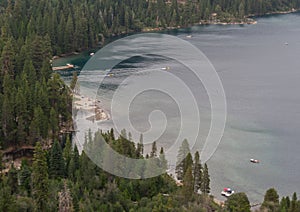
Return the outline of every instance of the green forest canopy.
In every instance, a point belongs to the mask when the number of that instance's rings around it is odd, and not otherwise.
[[[0,3],[0,25],[1,31],[0,52],[3,47],[6,39],[11,36],[21,46],[27,40],[37,35],[43,37],[48,35],[54,55],[98,46],[103,37],[108,37],[112,35],[134,31],[140,31],[145,28],[186,26],[190,24],[199,23],[200,20],[209,20],[212,13],[217,13],[219,18],[226,22],[230,22],[236,18],[243,19],[245,15],[254,14],[260,15],[270,12],[283,11],[300,8],[300,0],[183,0],[179,1],[173,0],[95,0],[90,1],[84,0],[74,0],[70,1],[60,0],[2,0]]]

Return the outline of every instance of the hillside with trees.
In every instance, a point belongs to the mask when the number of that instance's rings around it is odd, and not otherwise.
[[[76,146],[72,147],[69,137],[62,145],[56,140],[49,151],[43,150],[41,143],[37,142],[35,147],[34,154],[32,161],[24,160],[19,171],[13,165],[7,175],[2,175],[0,183],[0,211],[94,211],[197,211],[201,210],[206,211],[214,211],[222,209],[217,204],[212,201],[212,197],[208,195],[209,191],[207,190],[201,194],[195,192],[202,181],[194,180],[194,176],[200,174],[202,169],[199,169],[199,163],[191,163],[184,174],[184,178],[180,186],[176,185],[175,181],[167,174],[152,178],[137,180],[130,180],[114,176],[104,171],[94,164],[84,152],[80,155]],[[97,136],[101,133],[107,143],[124,155],[136,158],[144,158],[139,152],[132,141],[128,140],[121,135],[117,139],[112,131],[105,133],[97,132],[85,145],[92,145],[96,140]],[[158,163],[163,164],[163,157],[158,157],[163,153],[163,149],[159,152],[153,143],[153,148],[145,157],[156,159]]]
[[[49,151],[44,150],[40,142],[36,143],[32,160],[23,160],[19,171],[12,165],[7,175],[1,175],[0,188],[0,211],[8,212],[13,211],[58,211],[62,212],[77,211],[156,211],[209,211],[232,212],[245,212],[250,211],[251,206],[246,193],[237,193],[229,197],[223,206],[216,204],[210,194],[210,182],[207,164],[202,167],[199,158],[199,153],[195,152],[194,159],[188,151],[188,159],[183,161],[179,160],[176,168],[178,177],[183,176],[182,180],[176,182],[171,176],[165,174],[152,178],[136,180],[130,180],[112,175],[104,171],[92,162],[86,153],[79,154],[77,147],[73,147],[68,136],[65,141],[61,144],[56,140]],[[142,142],[139,149],[135,147],[135,143],[125,138],[125,134],[115,137],[113,130],[105,133],[100,131],[93,135],[89,135],[84,149],[93,148],[99,135],[104,136],[105,142],[117,151],[127,156],[143,159],[144,158],[140,151],[144,148]],[[280,202],[276,189],[272,188],[266,192],[262,205],[257,211],[266,212],[298,212],[300,208],[300,203],[295,192],[291,197],[283,197]],[[163,149],[159,151],[154,142],[151,151],[145,157],[154,159],[164,168]],[[179,159],[183,150],[188,146],[185,140],[178,154]]]
[[[10,38],[20,47],[25,44],[27,40],[31,41],[37,36],[43,37],[45,41],[48,41],[52,48],[52,54],[57,55],[85,49],[97,47],[102,44],[104,38],[123,33],[134,32],[139,32],[146,28],[169,27],[182,27],[208,20],[212,18],[211,14],[216,13],[216,18],[224,22],[231,22],[243,20],[247,16],[251,14],[260,15],[271,12],[286,11],[300,8],[300,0],[232,0],[228,1],[220,0],[179,0],[127,0],[123,1],[117,0],[105,0],[97,1],[75,0],[70,1],[60,0],[4,0],[0,2],[0,27],[1,31],[0,48],[0,52],[2,51],[6,42]]]
[[[300,0],[165,0],[90,0],[0,0],[0,7],[0,172],[0,211],[169,211],[248,211],[250,204],[246,195],[239,193],[229,198],[224,207],[217,205],[210,195],[210,178],[207,164],[201,164],[199,153],[190,154],[188,142],[184,141],[178,155],[178,162],[176,166],[176,181],[166,174],[151,179],[131,180],[113,176],[96,166],[85,153],[79,154],[77,147],[72,145],[69,134],[72,129],[71,105],[72,93],[59,76],[52,71],[51,60],[54,55],[60,55],[102,46],[106,38],[132,32],[139,32],[158,28],[181,27],[208,21],[214,18],[224,22],[242,21],[250,14],[261,15],[271,12],[286,11],[300,8]],[[133,158],[155,158],[163,170],[168,166],[163,156],[164,150],[153,143],[152,151],[145,155],[142,142],[137,145],[124,135],[116,138],[112,131],[102,134],[108,144],[120,153]],[[299,211],[300,205],[296,193],[291,197],[285,197],[280,201],[275,189],[266,192],[260,211],[282,211],[295,212]],[[12,161],[25,155],[27,150],[31,152],[22,162],[19,167],[15,167]]]

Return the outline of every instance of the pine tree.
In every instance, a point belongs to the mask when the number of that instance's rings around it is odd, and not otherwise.
[[[162,146],[161,148],[159,157],[160,163],[160,167],[165,171],[166,171],[168,167],[168,163],[165,157],[164,150]]]
[[[202,165],[201,165],[199,152],[198,151],[195,153],[193,170],[194,178],[194,192],[197,193],[201,187],[202,181]]]
[[[47,134],[47,131],[48,127],[46,122],[46,118],[41,107],[39,106],[34,109],[34,114],[33,118],[29,127],[29,135],[32,143],[34,143],[42,138],[46,138]]]
[[[152,144],[152,149],[150,155],[151,159],[152,158],[157,156],[157,148],[155,140]]]
[[[230,212],[250,212],[250,207],[251,209],[250,203],[246,194],[244,193],[236,193],[234,194],[228,198],[225,204],[226,204],[226,209]]]
[[[6,146],[14,144],[15,138],[14,140],[16,130],[16,126],[13,108],[13,104],[14,104],[10,97],[8,95],[4,95],[3,97],[2,110],[2,118],[1,122],[2,126],[2,131],[4,135],[5,140],[7,141],[5,144]]]
[[[274,211],[278,210],[279,206],[279,196],[277,192],[274,188],[271,188],[267,190],[265,194],[263,203],[262,204],[261,209],[263,210],[267,209],[268,210]]]
[[[22,189],[27,192],[28,196],[30,196],[31,192],[31,186],[30,188],[31,178],[31,171],[26,160],[23,160],[21,164],[21,167],[19,177],[21,189]]]
[[[14,45],[13,47],[14,42],[13,38],[10,38],[6,43],[5,47],[3,49],[0,60],[1,63],[0,68],[0,76],[4,76],[6,74],[11,77],[12,77],[16,74],[14,73],[15,67],[15,57],[14,59],[15,52]]]
[[[73,151],[74,152],[70,155],[72,156],[70,162],[68,172],[68,177],[73,181],[75,181],[76,175],[76,173],[79,168],[79,155],[78,150],[76,144]]]
[[[206,163],[205,164],[203,169],[202,180],[202,184],[200,189],[203,194],[209,194],[210,192],[210,178],[208,170],[208,167]]]
[[[280,211],[283,212],[287,212],[288,211],[288,207],[286,198],[284,197],[283,196],[280,202]]]
[[[26,75],[27,77],[27,81],[31,89],[31,91],[33,94],[36,83],[37,79],[36,73],[36,70],[33,64],[32,60],[27,59],[26,61],[25,59],[25,65],[24,63],[23,71]]]
[[[5,140],[4,144],[5,148],[7,144],[7,146],[14,145],[16,140],[15,138],[17,133],[16,132],[16,126],[14,110],[14,106],[15,102],[14,103],[15,96],[14,98],[15,92],[15,85],[13,80],[12,77],[7,74],[5,74],[3,82],[3,92],[2,101],[3,99],[2,106],[1,114],[2,112],[1,121],[2,132]]]
[[[59,205],[58,210],[60,212],[73,212],[74,210],[73,205],[73,201],[70,192],[69,188],[67,186],[66,182],[64,182],[64,186],[62,191],[58,194],[59,201]]]
[[[4,176],[3,180],[0,185],[0,211],[6,212],[7,211],[17,211],[15,207],[15,203],[16,203],[15,199],[13,195],[11,195],[11,189],[7,184],[7,178],[5,177]]]
[[[75,50],[74,47],[74,38],[73,40],[74,32],[74,25],[73,20],[71,15],[69,15],[67,19],[66,26],[67,27],[63,30],[65,31],[64,36],[64,40],[66,44],[66,50],[67,52],[71,52]]]
[[[17,193],[18,185],[18,173],[13,164],[12,164],[10,169],[8,173],[8,185],[11,189],[12,194]]]
[[[293,194],[291,203],[290,208],[290,212],[296,212],[300,210],[299,203],[297,201],[297,195],[295,191]]]
[[[44,79],[47,80],[51,77],[52,69],[50,63],[48,62],[50,61],[44,60],[42,64],[41,72],[40,76],[40,80]]]
[[[51,178],[61,178],[65,177],[65,163],[62,152],[61,146],[58,142],[57,140],[56,140],[53,145],[50,152],[49,163],[49,174]]]
[[[182,192],[185,202],[186,202],[190,201],[193,195],[194,191],[194,186],[193,182],[194,182],[192,171],[192,167],[190,166],[185,173],[183,180],[183,183]]]
[[[127,134],[126,129],[122,129],[120,135],[122,138],[127,139]]]
[[[1,151],[0,152],[0,171],[2,174],[3,166],[3,155],[2,151]],[[1,147],[0,145],[0,150],[3,150],[1,148]]]
[[[133,141],[132,135],[130,131],[128,134],[128,139],[129,141]]]
[[[137,151],[136,149],[137,155],[136,153],[137,157],[139,157],[143,156],[144,150],[143,138],[143,134],[141,134],[140,137],[139,143],[137,145]]]
[[[46,209],[47,208],[49,193],[48,189],[49,187],[48,174],[48,170],[46,156],[44,150],[43,150],[40,142],[37,142],[35,147],[33,160],[32,171],[32,192],[36,207],[36,211],[42,211]]]
[[[52,138],[56,139],[58,135],[59,124],[58,117],[56,110],[52,107],[50,111],[49,127],[49,130],[50,128],[52,134]]]
[[[66,143],[63,151],[63,155],[65,162],[66,172],[68,175],[69,171],[68,173],[70,163],[72,156],[72,145],[70,140],[70,136],[68,135],[67,134]]]
[[[178,180],[182,180],[184,176],[187,169],[188,168],[191,161],[191,158],[189,145],[187,140],[185,139],[182,143],[182,144],[178,152],[177,159],[176,168],[175,173],[176,171],[177,178]],[[189,157],[188,158],[188,159],[185,158]]]

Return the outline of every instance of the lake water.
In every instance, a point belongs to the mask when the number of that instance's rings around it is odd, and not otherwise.
[[[224,187],[231,187],[237,192],[246,192],[251,202],[262,202],[265,191],[271,187],[275,187],[281,195],[290,195],[295,191],[300,194],[300,81],[300,13],[284,15],[279,15],[257,18],[258,25],[199,26],[167,32],[190,42],[204,52],[214,66],[222,82],[226,95],[228,115],[224,136],[216,152],[208,162],[211,179],[211,193],[219,199],[222,199],[220,192]],[[179,63],[158,58],[153,59],[141,58],[135,58],[115,68],[116,73],[122,73],[128,75],[149,67],[154,68],[170,66],[175,73],[181,68]],[[208,100],[204,89],[200,89],[197,95],[200,103],[202,116],[201,134],[207,134],[210,117],[207,112]],[[151,113],[151,108],[160,109],[157,105],[169,104],[164,96],[155,95],[155,101],[151,98],[154,94],[149,93],[140,99],[145,103],[144,111],[140,111],[142,118],[146,110]],[[101,87],[99,94],[104,106],[109,111],[110,102],[115,86]],[[87,53],[82,55],[61,59],[55,62],[63,64],[67,62],[82,66],[89,57]],[[136,120],[141,129],[149,123],[144,119]],[[261,164],[252,164],[248,161],[252,157],[260,160]],[[170,107],[171,115],[175,116],[179,112],[174,108]],[[111,122],[104,122],[100,126],[109,128]],[[193,87],[193,80],[191,76],[185,79],[190,81],[191,87]],[[135,114],[139,114],[139,104],[136,103]],[[118,81],[109,81],[113,85],[117,85]],[[165,139],[172,138],[172,135],[166,135]],[[143,77],[152,78],[151,73]],[[70,77],[63,77],[67,82]],[[187,38],[187,34],[193,37]]]

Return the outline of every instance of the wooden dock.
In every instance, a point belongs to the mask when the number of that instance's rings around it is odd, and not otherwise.
[[[64,66],[60,66],[52,67],[52,70],[55,71],[60,71],[73,68],[76,67],[72,64],[67,64]]]

